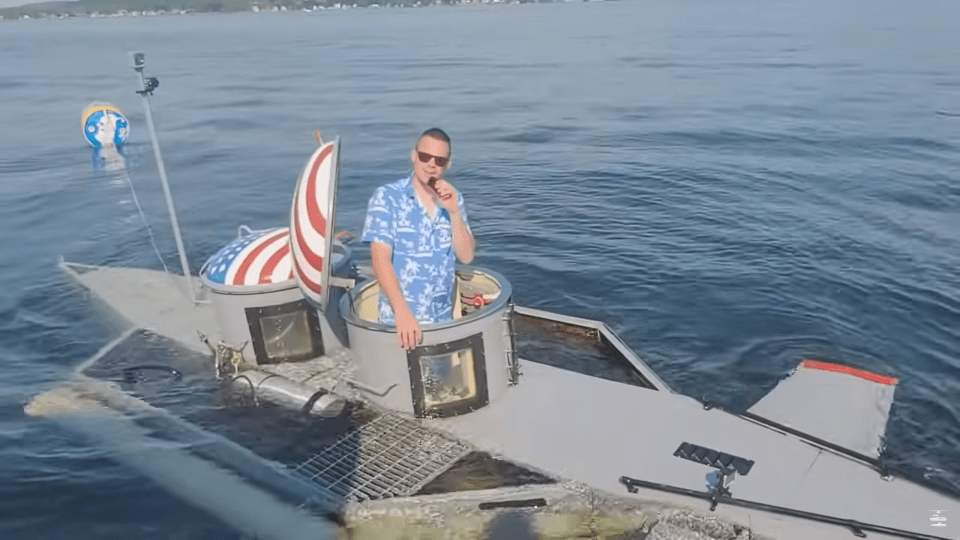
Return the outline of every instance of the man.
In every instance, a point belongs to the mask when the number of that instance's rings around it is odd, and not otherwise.
[[[395,324],[400,346],[405,349],[414,349],[422,339],[421,323],[437,323],[452,320],[454,273],[455,258],[465,264],[473,260],[475,242],[469,227],[462,197],[442,176],[450,164],[451,148],[449,135],[437,128],[431,128],[422,133],[411,151],[412,175],[378,188],[370,200],[362,240],[370,243],[373,269],[379,284],[378,310],[380,323]]]

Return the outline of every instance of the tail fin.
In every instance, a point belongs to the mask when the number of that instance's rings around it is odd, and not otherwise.
[[[860,370],[842,365],[806,359],[797,367],[796,371],[750,408],[749,412],[870,457],[878,458],[898,379]]]

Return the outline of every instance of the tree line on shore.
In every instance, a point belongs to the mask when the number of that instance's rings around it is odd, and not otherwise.
[[[195,13],[252,11],[255,6],[259,11],[271,10],[275,7],[290,10],[346,7],[395,6],[413,7],[438,3],[443,4],[463,4],[462,0],[79,0],[70,2],[58,1],[31,4],[10,8],[0,9],[0,16],[7,20],[27,18],[53,18],[103,16],[118,14],[158,15],[174,13]],[[541,2],[553,0],[518,0],[523,3]],[[472,0],[472,3],[490,3],[494,0]],[[495,0],[504,4],[515,0]]]

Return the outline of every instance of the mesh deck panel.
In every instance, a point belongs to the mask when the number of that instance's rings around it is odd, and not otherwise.
[[[296,467],[295,471],[325,489],[351,500],[357,501],[411,495],[472,450],[466,443],[425,428],[414,420],[388,411],[373,420],[351,430],[336,441]]]

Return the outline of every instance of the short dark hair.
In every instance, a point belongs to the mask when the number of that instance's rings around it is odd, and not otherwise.
[[[428,129],[424,131],[416,141],[417,146],[421,140],[426,137],[430,137],[438,139],[447,143],[450,150],[450,154],[452,155],[452,144],[450,138],[446,132],[439,128],[434,127]]]

